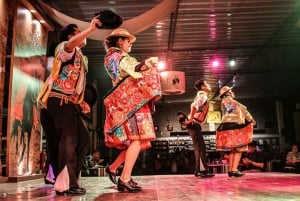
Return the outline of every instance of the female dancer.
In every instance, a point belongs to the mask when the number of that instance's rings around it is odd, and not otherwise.
[[[241,158],[242,152],[247,151],[248,147],[247,145],[252,141],[253,133],[253,127],[256,123],[254,119],[245,106],[240,103],[234,99],[235,95],[232,90],[232,87],[225,86],[220,89],[221,106],[222,114],[222,122],[218,128],[216,132],[216,147],[218,151],[230,151],[229,160],[228,177],[241,177],[245,175],[238,170],[238,165]]]
[[[113,85],[113,89],[105,96],[104,103],[106,110],[106,117],[104,129],[106,146],[118,148],[122,150],[116,159],[106,170],[112,182],[116,183],[119,191],[127,190],[129,192],[137,192],[142,189],[131,179],[132,170],[140,151],[151,147],[150,141],[156,139],[153,123],[150,104],[160,98],[161,94],[159,74],[156,71],[156,66],[158,61],[158,57],[151,57],[142,62],[139,62],[128,54],[131,50],[132,44],[137,39],[126,30],[118,28],[114,30],[106,39],[105,43],[107,52],[104,64],[108,74],[112,80]],[[118,182],[116,182],[116,170],[124,161],[124,168]]]

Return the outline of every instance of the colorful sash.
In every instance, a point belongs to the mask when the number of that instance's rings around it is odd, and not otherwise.
[[[199,109],[200,110],[196,112],[194,116],[194,119],[199,122],[202,123],[205,119],[207,115],[209,107],[209,104],[207,100]]]
[[[155,68],[151,68],[141,72],[144,78],[135,79],[130,76],[126,78],[115,87],[106,95],[104,99],[104,103],[106,111],[106,117],[104,129],[105,134],[114,134],[118,128],[119,128],[130,118],[141,108],[149,102],[152,101],[158,101],[161,97],[161,89],[160,78],[159,74]]]

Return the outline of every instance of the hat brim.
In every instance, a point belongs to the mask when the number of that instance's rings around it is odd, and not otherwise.
[[[186,114],[182,112],[178,112],[177,114],[178,116],[178,120],[180,124],[183,124],[188,118]]]
[[[177,116],[182,115],[186,116],[187,115],[183,112],[179,111],[177,114]]]
[[[223,98],[224,94],[226,93],[234,87],[229,87],[228,90],[224,91],[223,93],[218,96],[221,98]]]
[[[136,37],[132,35],[122,34],[114,34],[116,35],[111,35],[106,38],[106,40],[108,40],[115,37],[122,37],[129,38],[130,42],[130,43],[134,43],[136,41]]]

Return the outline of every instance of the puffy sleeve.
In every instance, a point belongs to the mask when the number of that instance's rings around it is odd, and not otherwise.
[[[244,112],[245,116],[245,121],[246,119],[249,123],[250,122],[254,119],[253,118],[250,112],[248,111],[246,106],[240,103],[239,103],[241,107],[243,112]]]
[[[200,107],[206,102],[208,98],[207,97],[206,93],[204,91],[200,91],[196,94],[198,95],[194,98],[193,104],[192,102],[192,107],[195,107],[198,111],[199,107]]]
[[[245,114],[245,119],[249,122],[253,121],[253,118],[250,112],[246,109]]]
[[[123,73],[124,74],[127,74],[134,78],[142,78],[143,76],[140,72],[136,72],[136,65],[137,67],[140,63],[133,57],[130,57],[128,54],[121,59],[120,64],[119,62],[121,77]]]
[[[73,56],[75,52],[75,47],[71,53],[66,52],[64,49],[64,44],[67,42],[63,42],[59,44],[56,49],[56,55],[57,53],[59,58],[60,58],[62,62],[66,62],[72,59]]]

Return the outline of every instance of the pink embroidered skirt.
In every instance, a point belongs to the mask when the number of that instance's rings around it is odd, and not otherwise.
[[[105,97],[104,102],[106,114],[104,129],[105,140],[106,146],[119,148],[120,149],[126,149],[132,140],[141,140],[148,141],[147,146],[142,148],[145,149],[151,147],[150,141],[156,139],[151,111],[149,105],[150,102],[159,100],[161,96],[161,91],[160,78],[155,68],[140,72],[143,74],[143,78],[139,79],[135,79],[131,77],[128,77],[117,86]]]

